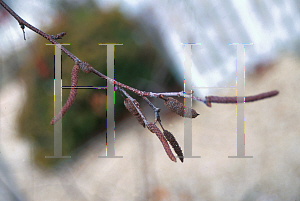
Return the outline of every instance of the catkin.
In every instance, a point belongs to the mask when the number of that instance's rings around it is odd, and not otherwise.
[[[69,96],[66,102],[59,113],[54,116],[50,123],[52,125],[53,125],[62,118],[65,114],[70,108],[75,101],[75,100],[77,93],[77,88],[75,88],[78,84],[78,77],[79,69],[78,65],[75,64],[72,70],[71,77],[71,86],[75,87],[73,88],[71,87]]]
[[[134,115],[134,116],[143,127],[145,127],[145,123],[144,123],[143,119],[140,114],[137,110],[133,104],[134,103],[138,109],[141,111],[140,106],[139,108],[139,104],[134,98],[133,102],[133,103],[132,103],[129,98],[127,98],[124,100],[124,104],[127,109],[130,113]]]
[[[198,116],[199,115],[195,110],[188,107],[185,108],[184,104],[179,101],[178,100],[171,97],[169,97],[165,100],[164,104],[168,109],[183,117],[192,118],[194,118]],[[185,111],[186,108],[186,113]]]
[[[166,130],[164,130],[164,132],[163,132],[165,137],[169,143],[170,143],[173,148],[175,152],[178,156],[182,163],[184,158],[183,155],[181,148],[173,135],[173,134]]]
[[[173,154],[169,146],[169,145],[164,136],[160,130],[156,125],[151,122],[147,124],[147,128],[153,133],[155,133],[161,142],[167,154],[172,161],[176,162],[176,158]]]

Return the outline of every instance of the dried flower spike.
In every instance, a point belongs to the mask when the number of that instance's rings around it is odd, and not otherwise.
[[[124,100],[124,104],[127,109],[130,113],[134,115],[134,116],[143,127],[145,127],[145,123],[144,123],[143,119],[140,114],[135,107],[136,106],[141,112],[140,106],[139,108],[139,104],[134,98],[133,103],[131,102],[129,98],[127,98]],[[134,102],[135,106],[133,104]]]
[[[157,126],[151,122],[147,124],[147,128],[153,133],[155,133],[160,140],[167,154],[172,161],[176,162],[176,159],[171,150],[168,143],[165,138],[164,136]]]
[[[170,143],[173,148],[175,152],[178,156],[182,163],[183,163],[184,158],[181,148],[173,135],[173,134],[166,130],[165,129],[163,133],[168,142]]]
[[[77,87],[78,85],[78,77],[79,69],[78,65],[75,64],[72,70],[71,77],[71,87],[72,85],[70,92],[69,96],[66,102],[62,108],[60,112],[61,113],[56,114],[56,116],[51,120],[50,124],[53,125],[65,115],[65,114],[70,108],[75,101],[75,100],[77,93],[77,88],[72,88],[73,87]]]
[[[191,118],[195,118],[199,115],[195,110],[188,107],[185,107],[184,104],[179,101],[178,100],[171,97],[167,97],[169,98],[163,99],[165,100],[164,105],[169,109],[179,115],[183,117]],[[186,113],[185,111],[186,108]]]

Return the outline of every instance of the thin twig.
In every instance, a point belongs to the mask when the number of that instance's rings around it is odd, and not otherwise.
[[[155,122],[158,121],[160,121],[160,117],[159,112],[160,112],[160,108],[155,107],[154,104],[151,103],[147,97],[143,97],[143,98],[149,105],[153,110],[155,114]]]

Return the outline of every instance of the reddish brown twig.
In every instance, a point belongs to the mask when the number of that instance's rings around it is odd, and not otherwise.
[[[74,102],[77,94],[77,88],[76,88],[78,85],[78,77],[79,69],[78,65],[75,64],[72,70],[71,77],[71,87],[69,96],[66,102],[62,108],[60,112],[61,113],[56,114],[56,116],[51,120],[50,124],[53,125],[64,116],[66,112],[67,112]],[[75,88],[72,88],[73,87]]]
[[[242,97],[228,97],[210,96],[206,96],[205,102],[207,106],[211,107],[211,103],[239,103],[244,102],[244,98]],[[245,102],[252,102],[275,96],[280,92],[276,90],[272,90],[274,91],[271,91],[255,95],[251,96],[246,96],[245,98]]]

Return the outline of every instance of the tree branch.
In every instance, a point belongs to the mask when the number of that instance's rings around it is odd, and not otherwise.
[[[24,29],[26,27],[40,35],[52,43],[58,46],[61,50],[64,53],[74,61],[74,65],[71,76],[71,88],[69,96],[60,113],[55,116],[51,121],[52,125],[64,116],[64,114],[68,111],[75,100],[77,92],[78,78],[79,69],[86,73],[92,72],[114,86],[127,97],[124,102],[126,107],[137,119],[141,125],[148,128],[151,132],[155,133],[160,140],[167,154],[172,161],[176,162],[176,159],[171,150],[167,141],[167,139],[183,163],[183,155],[181,149],[174,136],[168,131],[163,128],[161,122],[159,114],[160,109],[154,106],[146,97],[151,97],[163,99],[165,102],[165,106],[177,114],[183,117],[195,118],[199,115],[195,110],[185,107],[182,103],[175,99],[170,97],[166,98],[163,96],[173,96],[191,98],[197,101],[205,103],[207,106],[211,107],[211,103],[233,103],[252,102],[275,96],[279,93],[277,90],[272,91],[252,96],[242,97],[230,97],[208,96],[203,99],[192,95],[183,91],[179,92],[166,92],[158,93],[141,91],[110,78],[93,68],[90,64],[79,59],[65,48],[58,43],[55,39],[60,39],[67,33],[63,32],[54,36],[47,34],[28,23],[13,11],[7,4],[0,0],[0,4],[17,20],[23,32],[25,41],[25,34]],[[144,98],[144,99],[154,111],[155,115],[155,123],[148,122],[142,112],[137,101],[130,96],[124,89],[128,90]],[[155,124],[158,121],[164,131],[164,136]]]

